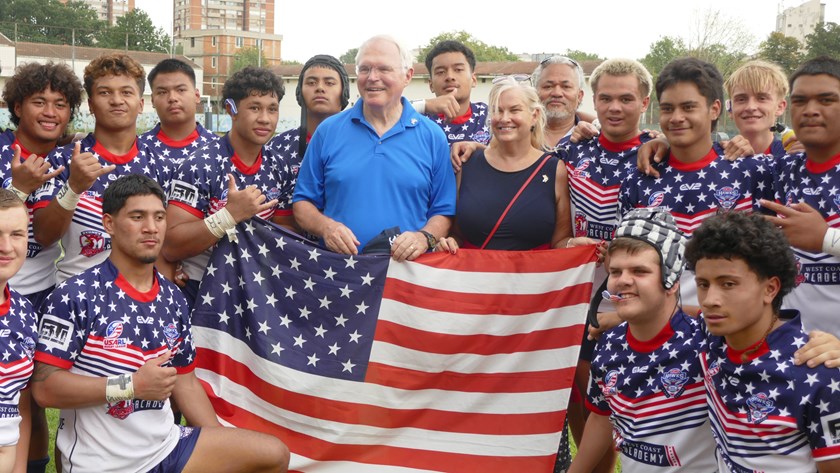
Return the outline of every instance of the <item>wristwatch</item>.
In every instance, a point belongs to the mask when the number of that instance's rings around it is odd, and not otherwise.
[[[419,232],[423,234],[426,238],[428,247],[428,250],[432,251],[436,249],[437,244],[437,240],[435,236],[429,232],[424,230],[420,230]]]

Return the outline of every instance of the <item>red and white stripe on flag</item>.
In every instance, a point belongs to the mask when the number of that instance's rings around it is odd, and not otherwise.
[[[461,250],[455,255],[436,252],[406,263],[390,262],[364,383],[337,379],[294,370],[253,354],[248,338],[233,336],[227,331],[194,325],[198,373],[221,420],[226,424],[271,433],[283,440],[292,451],[291,472],[410,472],[433,471],[482,472],[494,471],[547,472],[552,470],[569,399],[595,268],[595,247],[591,247],[525,252]]]

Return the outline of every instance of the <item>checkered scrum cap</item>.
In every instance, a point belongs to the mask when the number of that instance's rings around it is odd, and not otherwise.
[[[684,252],[687,239],[683,233],[676,225],[674,218],[668,211],[654,208],[641,208],[631,210],[621,220],[615,234],[614,239],[621,237],[633,238],[650,244],[660,253],[662,265],[663,286],[669,290],[678,281],[685,266]]]

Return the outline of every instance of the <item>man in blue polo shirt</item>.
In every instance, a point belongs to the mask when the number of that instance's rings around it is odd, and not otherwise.
[[[412,60],[407,50],[389,36],[375,36],[361,45],[356,59],[358,86],[361,98],[352,109],[325,120],[313,135],[301,166],[293,199],[295,219],[302,228],[319,237],[330,250],[346,254],[359,254],[372,239],[376,248],[390,247],[390,253],[398,261],[411,260],[433,248],[439,238],[447,235],[455,212],[456,181],[449,165],[449,150],[446,137],[439,127],[416,112],[402,94],[413,76]]]

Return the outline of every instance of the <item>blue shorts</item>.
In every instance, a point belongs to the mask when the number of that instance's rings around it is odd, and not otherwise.
[[[180,438],[172,452],[157,465],[150,470],[149,473],[181,473],[186,465],[193,452],[200,434],[200,428],[196,427],[191,427],[179,426],[180,430]]]

